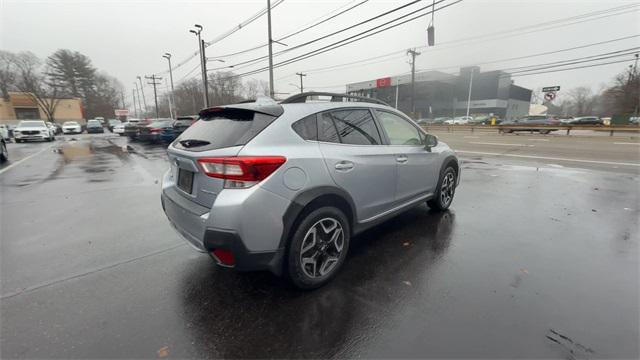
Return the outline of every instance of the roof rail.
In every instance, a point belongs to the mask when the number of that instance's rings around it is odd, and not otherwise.
[[[331,96],[331,102],[355,101],[373,103],[388,106],[390,106],[386,103],[378,99],[346,94],[333,93],[325,92],[306,92],[298,94],[288,97],[280,102],[281,104],[294,103],[303,103],[307,102],[308,98],[315,96]]]

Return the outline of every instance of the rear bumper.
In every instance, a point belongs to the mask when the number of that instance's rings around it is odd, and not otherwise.
[[[144,141],[153,142],[160,141],[161,139],[161,135],[159,134],[139,134],[138,137],[139,140]]]
[[[97,129],[95,129],[87,128],[87,133],[104,133],[104,129],[103,128]]]
[[[267,270],[277,275],[281,275],[282,271],[281,267],[284,250],[257,252],[251,252],[246,248],[242,239],[234,230],[211,228],[207,227],[206,223],[209,214],[204,207],[190,203],[186,207],[181,200],[171,193],[172,189],[164,189],[161,196],[162,207],[169,221],[178,234],[196,250],[200,252],[209,253],[216,249],[222,249],[230,251],[233,255],[235,262],[234,268],[239,271],[252,271]]]

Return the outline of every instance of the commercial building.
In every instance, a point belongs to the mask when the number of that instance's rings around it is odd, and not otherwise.
[[[15,92],[9,92],[8,99],[0,97],[0,122],[5,123],[14,123],[20,120],[38,119],[47,119],[46,114],[39,104],[27,93]],[[77,121],[81,123],[85,122],[81,99],[77,98],[64,98],[59,100],[54,112],[55,121],[59,123],[66,121]]]
[[[438,71],[415,72],[415,101],[412,110],[411,97],[412,90],[411,83],[411,74],[381,78],[347,85],[347,93],[380,99],[408,114],[414,113],[415,118],[455,117],[466,115],[469,106],[469,115],[474,116],[492,114],[502,119],[513,119],[528,115],[531,96],[531,90],[515,85],[509,74],[503,71],[495,71],[481,72],[479,66],[461,68],[458,74],[450,74]]]

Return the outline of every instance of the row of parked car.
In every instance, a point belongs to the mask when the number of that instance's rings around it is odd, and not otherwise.
[[[176,119],[165,118],[149,119],[142,120],[138,119],[129,119],[127,122],[114,126],[113,132],[122,136],[126,136],[135,141],[140,141],[152,143],[163,142],[171,142],[179,135],[197,120],[198,116],[181,116]]]
[[[536,122],[539,124],[552,125],[562,124],[581,125],[603,125],[605,124],[604,120],[596,116],[570,117],[561,117],[549,115],[531,115],[518,119],[505,121],[496,117],[495,124],[516,124]],[[436,124],[451,125],[486,125],[491,124],[491,116],[485,115],[474,116],[445,117],[418,119],[418,124],[432,125]]]

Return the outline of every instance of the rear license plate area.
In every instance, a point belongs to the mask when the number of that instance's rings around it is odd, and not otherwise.
[[[179,189],[187,193],[191,194],[193,189],[193,181],[194,173],[190,171],[180,168],[178,168],[178,178],[177,185]]]

